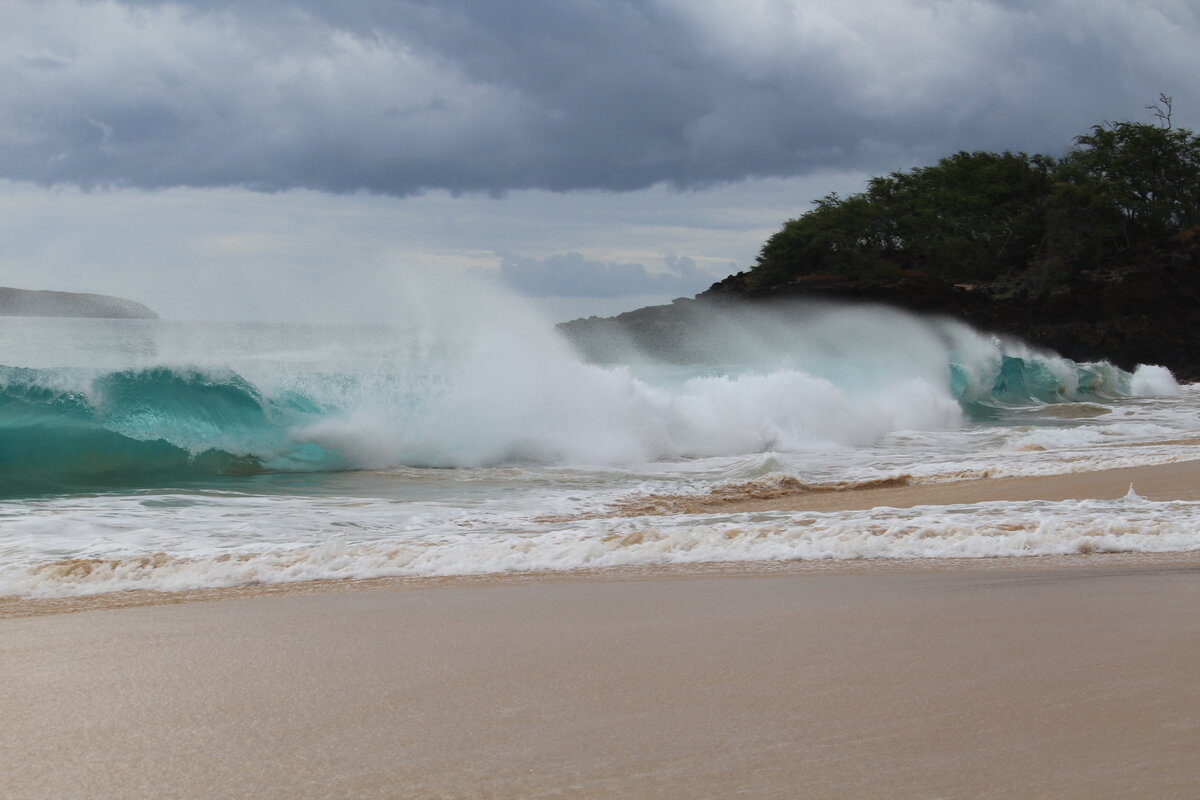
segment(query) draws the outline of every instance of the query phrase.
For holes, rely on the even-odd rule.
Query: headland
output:
[[[134,319],[157,319],[159,315],[145,306],[132,300],[106,295],[40,290],[28,290],[0,287],[0,316],[80,317]]]

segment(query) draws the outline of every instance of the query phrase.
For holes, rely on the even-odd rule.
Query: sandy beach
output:
[[[630,797],[717,798],[735,797],[1193,797],[1200,782],[1200,693],[1194,677],[1200,658],[1200,563],[1147,566],[855,573],[555,583],[276,596],[5,620],[1,637],[4,795],[16,798]]]
[[[317,584],[261,596],[218,591],[183,602],[0,619],[0,762],[6,766],[0,796],[16,798],[234,798],[623,797],[1000,798],[1195,797],[1200,788],[1200,686],[1200,554],[1168,554],[788,567],[672,570],[481,579]],[[1120,497],[1132,482],[1145,497],[1195,498],[1197,462],[1089,475],[879,490],[1033,496]]]

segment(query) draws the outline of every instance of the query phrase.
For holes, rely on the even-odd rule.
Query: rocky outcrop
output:
[[[158,315],[146,306],[130,300],[106,295],[30,290],[0,287],[0,315],[14,316],[70,317],[118,318],[133,319],[157,319]]]
[[[676,361],[697,361],[704,338],[694,335],[702,308],[715,305],[726,308],[780,306],[796,300],[886,304],[914,312],[957,318],[982,331],[1014,336],[1077,361],[1107,360],[1129,370],[1141,363],[1166,365],[1182,381],[1200,380],[1200,242],[1187,241],[1170,250],[1130,255],[1116,266],[1073,275],[1068,284],[1051,291],[1040,290],[1032,276],[986,284],[952,283],[914,270],[887,277],[848,278],[835,275],[807,275],[788,284],[754,289],[747,273],[732,275],[691,300],[676,300],[672,305],[644,308],[608,319],[591,318],[562,324],[561,328],[587,355],[601,359],[620,342],[633,341],[643,351]]]

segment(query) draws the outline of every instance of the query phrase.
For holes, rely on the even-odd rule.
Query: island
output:
[[[0,286],[0,316],[74,317],[136,319],[158,319],[158,315],[151,309],[137,302],[118,297],[95,294],[39,290],[25,290]]]
[[[798,315],[813,301],[886,304],[919,313],[957,318],[984,332],[1014,336],[1077,361],[1107,360],[1128,370],[1141,363],[1166,365],[1182,381],[1200,380],[1200,138],[1187,129],[1119,121],[1095,126],[1061,157],[1020,153],[960,152],[935,164],[871,179],[865,192],[847,197],[832,194],[815,202],[813,209],[786,224],[764,244],[754,267],[726,278],[699,295],[606,318],[588,318],[561,324],[560,329],[586,356],[604,361],[607,343],[631,341],[651,355],[682,362],[695,361],[707,311],[794,304]]]

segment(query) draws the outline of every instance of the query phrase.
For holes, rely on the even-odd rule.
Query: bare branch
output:
[[[1161,127],[1165,129],[1171,129],[1172,125],[1173,103],[1173,98],[1161,92],[1158,101],[1144,107],[1152,113],[1159,121]]]

